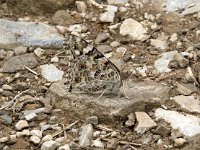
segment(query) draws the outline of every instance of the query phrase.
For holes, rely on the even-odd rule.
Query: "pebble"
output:
[[[12,123],[12,119],[9,115],[5,114],[1,115],[0,118],[2,119],[2,123],[6,125],[11,125]]]
[[[157,124],[144,112],[135,112],[136,117],[137,121],[137,124],[134,130],[139,134],[142,134],[147,131],[157,126]]]
[[[100,21],[103,22],[109,23],[113,23],[115,17],[115,13],[113,12],[103,12],[105,13],[101,13],[100,16]]]
[[[81,148],[83,148],[89,146],[91,142],[91,140],[93,133],[93,129],[92,124],[88,124],[81,127],[82,130],[79,138],[79,144]]]
[[[165,50],[168,48],[168,45],[166,41],[158,39],[151,39],[150,42],[151,40],[151,45],[158,49]]]
[[[164,137],[166,137],[171,133],[171,129],[165,125],[161,124],[158,124],[158,125],[155,130],[152,130],[152,132],[160,135]]]
[[[14,50],[15,55],[19,55],[24,54],[27,52],[27,47],[19,46],[20,47],[16,47]]]
[[[177,41],[178,39],[177,33],[173,33],[170,38],[169,40],[173,43]]]
[[[69,144],[65,144],[65,145],[58,147],[57,150],[71,150]]]
[[[100,148],[104,148],[104,144],[99,140],[93,140],[91,146],[94,147]]]
[[[3,137],[1,138],[0,139],[0,143],[4,143],[8,141],[10,139],[7,137]]]
[[[42,138],[42,132],[39,130],[31,130],[30,133],[30,135],[40,137],[38,138]]]
[[[95,138],[98,138],[100,136],[101,132],[99,131],[95,131],[93,134],[94,139]]]
[[[44,78],[51,82],[62,80],[64,73],[65,72],[61,71],[58,69],[57,68],[55,65],[51,64],[47,64],[45,65],[41,65],[40,68],[42,69],[41,73]]]
[[[129,127],[134,126],[135,122],[135,115],[132,113],[131,112],[128,116],[127,115],[128,119],[125,123],[126,126]]]
[[[43,142],[49,141],[53,139],[52,135],[46,135],[42,138],[41,143],[45,143]]]
[[[0,49],[0,60],[2,60],[6,57],[7,53],[4,49]]]
[[[59,143],[61,143],[65,140],[67,139],[64,137],[58,137],[60,138],[56,138],[55,141]]]
[[[37,47],[34,51],[34,54],[39,57],[41,57],[45,50],[43,50],[43,49],[38,47],[38,49]]]
[[[15,125],[16,130],[21,130],[29,126],[27,121],[25,120],[22,120],[18,121]]]
[[[37,114],[33,112],[34,113],[31,113],[25,116],[25,119],[28,121],[34,120],[37,116]]]
[[[189,60],[185,58],[179,53],[175,53],[174,56],[174,60],[176,60],[178,62],[179,66],[179,67],[184,68],[188,66],[189,62]]]
[[[39,144],[41,140],[38,136],[31,136],[30,139],[30,141],[34,143],[35,144]]]
[[[92,124],[97,125],[98,123],[98,117],[96,116],[93,116],[86,118],[86,124]]]
[[[71,32],[75,32],[82,33],[83,31],[83,33],[87,31],[88,29],[85,25],[79,24],[73,24],[75,25],[70,25],[69,28],[70,33]]]
[[[101,44],[102,45],[97,45],[96,49],[97,47],[97,51],[98,50],[103,53],[107,53],[112,51],[112,49],[109,45]]]
[[[117,49],[116,47],[116,52],[120,54],[123,54],[128,50],[124,47],[118,47]]]
[[[51,58],[51,62],[59,62],[59,58],[57,56],[53,56],[55,57]]]
[[[107,144],[107,148],[110,149],[116,149],[119,143],[118,139],[114,138],[112,139],[110,139]]]
[[[57,142],[52,140],[48,141],[47,141],[42,144],[41,149],[42,150],[55,150],[61,145]]]
[[[86,4],[82,1],[76,1],[76,5],[78,10],[81,12],[85,12],[86,8],[87,8]]]
[[[10,138],[9,143],[15,143],[17,141],[17,137],[16,134],[12,134],[14,135],[10,135]]]
[[[185,144],[186,143],[186,139],[182,138],[176,138],[178,139],[174,139],[174,145],[175,147],[179,147]]]
[[[111,137],[112,137],[116,138],[120,136],[120,133],[116,131],[114,131],[111,133]]]
[[[144,28],[142,24],[139,23],[139,22],[132,18],[127,18],[129,19],[124,20],[120,27],[120,33],[122,36],[129,35],[135,40],[140,40],[142,41],[147,38],[147,32],[146,28]]]
[[[120,47],[120,43],[118,41],[114,41],[110,43],[110,46],[114,48],[118,47],[119,45]]]
[[[109,39],[110,35],[109,33],[99,33],[96,38],[95,40],[95,44],[98,44],[104,42]]]
[[[2,89],[5,90],[9,90],[10,91],[14,89],[9,85],[5,84],[3,86],[2,84]]]

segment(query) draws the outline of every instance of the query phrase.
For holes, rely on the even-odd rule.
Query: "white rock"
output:
[[[126,12],[127,10],[127,8],[125,7],[120,7],[119,10],[121,12]]]
[[[115,17],[115,13],[113,12],[103,12],[105,13],[101,13],[100,16],[100,20],[101,22],[105,22],[112,23],[113,22]]]
[[[75,25],[70,25],[68,30],[71,32],[79,32],[77,33],[86,32],[87,31],[87,27],[85,25],[79,24],[73,24]]]
[[[134,130],[139,134],[142,134],[147,131],[157,126],[157,124],[144,112],[135,112],[136,117],[137,121],[137,124]]]
[[[123,54],[128,50],[124,47],[118,47],[116,50],[116,52],[120,54]]]
[[[195,116],[186,114],[182,114],[178,112],[175,111],[165,110],[161,108],[157,108],[155,112],[155,115],[157,119],[163,119],[167,122],[171,124],[171,125],[174,130],[178,130],[184,135],[187,137],[191,137],[196,135],[200,133],[200,118],[199,118]]]
[[[157,59],[154,64],[154,65],[158,72],[162,73],[165,72],[170,72],[171,70],[172,69],[168,68],[169,63],[172,59],[173,60],[175,52],[176,53],[178,52],[176,51],[169,51],[171,52],[166,52],[161,55],[161,58]]]
[[[59,143],[62,143],[65,139],[65,137],[58,137],[60,138],[56,138],[55,141]]]
[[[101,132],[100,131],[96,131],[93,133],[93,137],[96,138],[100,136]]]
[[[30,131],[28,129],[24,129],[22,132],[22,135],[27,136],[31,135],[30,134]]]
[[[71,150],[69,144],[65,144],[65,145],[58,147],[57,150]]]
[[[16,130],[20,130],[25,128],[29,126],[27,121],[25,120],[21,120],[17,122],[15,126]]]
[[[185,109],[190,112],[195,113],[200,113],[200,102],[198,97],[192,96],[187,96],[179,95],[181,96],[176,96],[171,99],[173,100],[178,104],[182,107],[181,108]]]
[[[162,40],[156,39],[151,39],[150,42],[151,40],[151,45],[158,49],[164,50],[168,48],[168,46],[167,42]]]
[[[40,138],[36,136],[31,136],[30,139],[30,141],[34,143],[35,144],[39,144],[40,142]]]
[[[93,133],[93,128],[91,124],[86,124],[88,125],[85,125],[81,127],[82,129],[81,134],[79,138],[79,143],[80,147],[84,148],[85,147],[89,146],[90,144]]]
[[[37,117],[37,114],[35,113],[31,113],[27,115],[26,114],[25,119],[28,121],[32,120]]]
[[[177,33],[173,33],[175,34],[172,34],[169,40],[173,43],[178,40],[178,38]]]
[[[139,67],[136,68],[136,71],[144,77],[146,77],[146,75],[147,69],[148,71],[146,64],[145,66]]]
[[[108,12],[113,12],[114,13],[118,11],[118,7],[112,5],[108,5],[106,9]]]
[[[112,4],[116,5],[121,4],[126,5],[124,4],[128,3],[128,0],[108,0],[108,4]]]
[[[49,141],[47,141],[42,144],[41,149],[42,150],[56,150],[56,148],[57,148],[61,145],[59,143],[51,140]]]
[[[18,55],[23,54],[27,52],[27,47],[19,46],[20,47],[16,47],[14,50],[15,55]]]
[[[44,142],[49,141],[53,139],[52,135],[46,135],[42,138],[41,142],[44,143]]]
[[[7,137],[3,137],[1,138],[0,139],[0,143],[4,143],[8,141],[10,139]]]
[[[114,41],[110,43],[110,46],[114,48],[118,47],[120,44],[118,41]]]
[[[178,138],[174,140],[174,146],[178,147],[181,146],[186,143],[186,139],[182,138]]]
[[[3,86],[2,84],[2,89],[5,90],[12,90],[13,89],[10,85],[4,84]]]
[[[44,51],[43,49],[38,47],[38,49],[37,47],[34,51],[34,54],[39,57],[42,57],[40,56],[44,53],[45,49]]]
[[[10,140],[8,140],[12,143],[15,143],[17,139],[17,138],[16,134],[12,134],[14,135],[10,135]]]
[[[104,144],[99,140],[93,140],[92,143],[92,145],[90,146],[100,148],[104,148]]]
[[[200,12],[200,1],[199,3],[193,6],[194,7],[186,8],[182,13],[182,15],[190,15],[195,13]]]
[[[45,64],[47,65],[42,65],[40,66],[42,70],[42,76],[46,79],[51,82],[62,80],[64,73],[64,72],[57,69],[56,66],[55,66],[52,64]]]
[[[137,21],[131,18],[127,18],[129,19],[124,20],[122,24],[121,25],[120,30],[120,34],[124,36],[126,35],[130,35],[134,40],[142,40],[146,39],[147,35],[146,36],[147,31],[143,26],[142,24],[141,24]]]
[[[53,56],[55,57],[51,58],[51,62],[59,62],[59,58],[57,56]]]
[[[83,1],[76,1],[77,9],[81,12],[85,12],[87,6],[86,5]]]
[[[38,138],[42,138],[42,132],[39,130],[31,130],[30,133],[30,135],[40,137]]]

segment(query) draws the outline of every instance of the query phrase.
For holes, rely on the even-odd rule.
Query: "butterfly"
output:
[[[67,73],[66,75],[67,81],[69,85],[69,92],[75,92],[90,93],[94,94],[97,93],[102,95],[105,93],[117,93],[122,85],[122,77],[118,68],[98,50],[83,39],[77,36],[70,34],[66,34],[65,36],[64,47],[65,54],[67,55]]]

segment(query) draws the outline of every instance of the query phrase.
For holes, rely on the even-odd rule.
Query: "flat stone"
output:
[[[39,144],[41,140],[38,136],[31,136],[30,139],[30,141],[34,143],[35,144]]]
[[[112,51],[112,48],[108,45],[105,44],[101,44],[96,46],[97,50],[98,50],[103,53],[107,53]]]
[[[5,49],[9,49],[14,48],[20,46],[33,47],[37,47],[56,48],[61,48],[63,45],[63,36],[59,35],[56,29],[50,26],[43,23],[35,22],[21,22],[11,21],[4,19],[0,19],[0,47]]]
[[[191,84],[180,84],[178,83],[176,84],[177,88],[176,90],[180,93],[179,94],[184,95],[188,96],[186,95],[191,95],[193,93],[197,92],[197,89],[195,85]]]
[[[157,126],[157,124],[144,112],[135,112],[137,123],[137,124],[134,130],[138,133],[136,134],[142,134],[151,129]]]
[[[0,67],[0,72],[5,72],[12,73],[18,71],[18,70],[22,70],[24,68],[23,65],[28,66],[26,67],[32,68],[36,67],[38,63],[36,59],[32,53],[27,53],[29,54],[25,54],[17,56],[12,57],[4,62],[3,66],[2,67],[1,69]]]
[[[200,104],[199,97],[191,96],[187,96],[179,95],[181,96],[176,96],[171,99],[176,102],[181,108],[188,111],[192,113],[200,113]]]
[[[171,126],[174,130],[178,130],[181,134],[187,137],[191,137],[196,135],[200,133],[200,118],[199,118],[195,116],[186,114],[182,114],[178,112],[175,111],[165,110],[161,108],[157,108],[155,112],[156,119],[162,119],[171,124]]]
[[[20,130],[25,128],[29,126],[27,121],[25,120],[21,120],[19,121],[15,124],[15,126],[16,130]]]
[[[109,33],[99,33],[96,38],[95,40],[95,44],[98,44],[104,42],[109,39],[110,35]]]
[[[174,54],[178,52],[176,51],[169,51],[171,52],[166,52],[161,54],[161,58],[157,59],[154,64],[155,67],[158,72],[162,73],[166,72],[170,72],[171,70],[172,69],[168,68],[168,66],[171,60],[173,60]]]
[[[52,101],[56,100],[55,107],[57,108],[65,110],[67,114],[67,112],[76,112],[76,115],[85,120],[86,117],[90,117],[92,115],[97,116],[101,121],[106,122],[110,122],[123,119],[126,119],[128,115],[132,112],[139,111],[145,111],[146,104],[155,105],[162,103],[169,98],[169,91],[171,88],[167,86],[154,82],[136,82],[129,81],[129,85],[131,85],[131,87],[126,86],[126,84],[124,88],[129,98],[129,99],[123,97],[119,97],[115,95],[109,95],[111,96],[104,95],[99,99],[97,101],[98,95],[86,94],[75,94],[67,92],[66,87],[63,82],[58,82],[51,85],[47,94],[48,98],[52,100]],[[160,101],[155,101],[150,99],[155,99],[156,97]],[[120,93],[124,93],[123,89]]]
[[[81,148],[84,148],[90,145],[91,143],[93,132],[93,128],[91,124],[86,124],[88,125],[85,125],[81,127],[82,129],[79,139],[79,144]]]
[[[129,19],[124,20],[120,27],[120,33],[122,36],[129,35],[135,40],[142,40],[146,39],[147,35],[145,34],[147,34],[147,30],[144,28],[142,24],[141,24],[137,21],[131,18],[127,18]]]
[[[47,141],[42,144],[41,149],[42,150],[55,150],[61,145],[57,142],[52,140],[48,141]]]
[[[186,15],[184,16],[189,15],[190,15],[200,12],[200,2],[196,4],[192,7],[188,8],[186,8],[182,13],[182,15]]]
[[[45,65],[41,65],[40,68],[42,69],[41,73],[44,78],[51,82],[62,80],[64,73],[65,72],[58,70],[60,69],[57,69],[55,65],[51,64],[47,64]]]
[[[15,55],[19,55],[24,54],[27,52],[27,47],[21,46],[17,47],[14,49],[14,51]]]

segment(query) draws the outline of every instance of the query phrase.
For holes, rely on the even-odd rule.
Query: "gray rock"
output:
[[[29,126],[27,121],[25,120],[19,120],[15,125],[16,130],[20,130],[25,128]]]
[[[15,55],[19,55],[24,54],[27,52],[27,47],[21,46],[17,47],[14,49],[14,51]]]
[[[35,144],[39,144],[41,140],[38,136],[31,136],[30,139],[30,141],[34,143]]]
[[[197,117],[192,115],[184,114],[180,113],[175,111],[165,110],[161,108],[157,108],[155,112],[155,115],[157,119],[163,119],[167,122],[171,124],[171,126],[174,130],[178,130],[181,134],[187,137],[191,137],[196,135],[199,134],[200,134],[200,118]]]
[[[42,131],[38,130],[31,130],[30,133],[30,135],[40,137],[38,138],[42,138]]]
[[[137,124],[134,130],[138,133],[136,134],[142,134],[151,129],[157,126],[157,124],[144,112],[135,112],[136,117],[137,121]]]
[[[63,38],[62,36],[58,34],[56,29],[48,25],[42,23],[30,22],[19,22],[11,21],[3,19],[0,19],[0,48],[11,49],[9,48],[14,48],[20,46],[33,47],[37,47],[56,48],[61,48],[63,45]]]
[[[31,110],[27,110],[23,111],[24,116],[28,115],[32,113],[38,114],[44,112],[45,110],[45,108],[39,108],[37,109]]]
[[[85,12],[85,11],[87,7],[85,3],[81,1],[76,1],[77,9],[81,12]]]
[[[7,53],[5,50],[1,49],[0,50],[0,60],[2,60],[6,57]]]
[[[25,119],[28,121],[34,120],[37,116],[37,114],[35,113],[31,113],[27,115],[26,114]]]
[[[110,43],[110,46],[114,48],[118,47],[120,44],[118,41],[114,41]]]
[[[95,44],[98,44],[104,42],[109,39],[110,35],[109,33],[99,33],[96,38],[95,40]]]
[[[193,93],[197,92],[197,89],[195,85],[191,84],[180,84],[178,83],[176,84],[177,88],[176,90],[180,93],[179,94],[185,95],[189,95]]]
[[[55,65],[51,64],[47,64],[45,65],[41,65],[40,68],[42,69],[41,73],[44,78],[51,82],[62,80],[64,73],[65,72],[58,70],[60,69],[57,69]]]
[[[53,139],[52,135],[46,135],[42,138],[41,143],[45,143],[43,142],[49,141]]]
[[[97,47],[97,51],[98,50],[103,53],[107,53],[112,51],[112,49],[109,45],[101,44],[102,45],[97,45],[96,49]]]
[[[163,124],[158,124],[158,125],[153,133],[155,133],[160,135],[164,137],[170,136],[168,135],[171,133],[171,129],[165,125]]]
[[[93,128],[91,124],[86,124],[88,125],[85,125],[81,127],[82,129],[79,139],[79,144],[81,148],[83,148],[88,147],[91,143],[93,132]]]
[[[7,125],[11,125],[12,123],[12,118],[8,115],[6,114],[2,114],[4,115],[0,116],[1,119],[3,124]]]
[[[86,124],[92,124],[97,125],[98,123],[98,117],[96,116],[93,116],[86,118]]]
[[[33,54],[29,53],[30,54],[25,54],[17,56],[11,57],[9,60],[5,61],[1,69],[0,68],[0,72],[5,72],[12,73],[16,71],[20,70],[24,68],[23,65],[24,65],[30,68],[35,68],[33,67],[37,66],[38,63],[36,59]]]
[[[91,112],[93,112],[93,115],[97,116],[101,121],[105,122],[109,122],[124,119],[126,119],[129,114],[134,111],[145,111],[145,106],[153,102],[147,101],[156,98],[160,100],[155,102],[155,105],[159,105],[160,103],[164,103],[165,100],[169,99],[169,91],[171,88],[155,82],[136,82],[129,81],[129,88],[126,84],[124,88],[129,98],[122,97],[118,97],[114,95],[110,95],[110,97],[103,95],[103,97],[98,100],[97,99],[98,96],[94,95],[80,94],[76,95],[72,93],[67,92],[66,87],[63,82],[59,82],[52,84],[47,93],[47,95],[52,101],[56,100],[55,107],[60,109],[64,109],[67,112],[72,112],[72,109],[80,118],[84,119],[87,117],[91,116]],[[88,105],[90,106],[88,109]]]
[[[51,141],[47,141],[42,144],[41,149],[42,150],[56,150],[60,145],[61,144],[55,141],[49,140]]]
[[[179,95],[181,96],[176,96],[171,99],[176,102],[181,108],[188,111],[192,113],[200,113],[200,104],[199,97],[191,96],[187,96]]]
[[[140,40],[142,41],[144,40],[149,36],[145,35],[147,34],[147,30],[144,28],[142,24],[141,24],[137,21],[132,18],[127,18],[129,19],[124,20],[120,27],[120,34],[124,36],[126,35],[130,35],[134,40]]]

